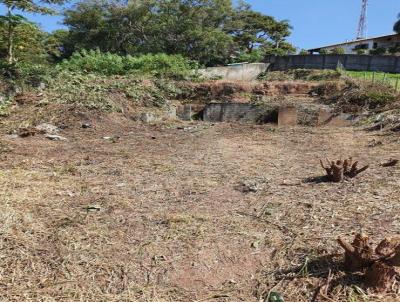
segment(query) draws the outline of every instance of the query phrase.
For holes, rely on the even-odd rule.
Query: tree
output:
[[[238,8],[233,7],[232,0],[87,0],[79,2],[72,8],[65,12],[64,24],[69,27],[69,45],[74,45],[74,50],[89,49],[98,49],[105,52],[134,55],[148,53],[180,54],[191,59],[196,60],[205,65],[214,65],[228,63],[245,53],[249,54],[257,48],[257,53],[248,57],[252,60],[263,57],[267,51],[284,54],[295,49],[284,40],[290,33],[291,27],[287,21],[277,21],[272,17],[251,10],[249,5],[242,1]]]
[[[281,45],[281,43],[285,42],[286,38],[290,36],[292,28],[290,25],[288,20],[285,20],[281,21],[274,21],[268,29],[267,32],[270,38],[273,42],[274,46],[277,50]]]
[[[239,48],[239,52],[244,51],[249,54],[256,50],[259,54],[261,49],[265,54],[276,55],[283,55],[296,51],[293,46],[286,42],[286,38],[291,34],[291,27],[287,20],[278,21],[271,16],[264,15],[258,12],[253,11],[249,5],[242,3],[236,11],[228,27],[228,31],[233,37]]]
[[[13,47],[12,54],[15,60],[27,61],[31,62],[38,63],[46,62],[48,56],[45,49],[44,45],[44,41],[47,34],[42,31],[36,24],[24,20],[18,24],[13,28]],[[9,30],[7,24],[0,24],[0,57],[6,57],[9,52],[7,40],[8,40],[8,34]]]
[[[395,32],[400,34],[400,13],[398,16],[398,19],[394,25],[393,29]]]
[[[53,62],[57,62],[72,55],[74,51],[74,46],[70,38],[70,34],[68,30],[60,29],[46,35],[43,40],[43,46],[48,56],[48,59]]]
[[[272,17],[263,15],[260,13],[247,9],[243,11],[238,11],[233,18],[229,29],[228,27],[228,32],[233,35],[235,41],[240,47],[244,49],[249,53],[259,46],[265,45],[268,40],[268,31],[271,27],[275,21]]]
[[[43,0],[39,1],[27,0],[0,0],[0,4],[1,3],[6,6],[7,14],[0,16],[0,25],[7,27],[7,62],[11,63],[15,60],[14,51],[15,42],[16,30],[19,26],[27,26],[29,23],[26,18],[19,14],[14,13],[15,10],[19,10],[24,12],[28,12],[44,14],[51,14],[55,11],[48,7],[47,4],[62,4],[66,0]]]
[[[114,53],[125,54],[155,53],[180,54],[193,59],[199,60],[206,64],[222,63],[229,55],[229,49],[233,42],[230,36],[223,30],[224,24],[233,11],[231,0],[164,0],[120,1],[92,0],[78,3],[74,8],[66,11],[64,23],[69,27],[71,39],[76,46],[76,51],[83,48],[90,49],[98,48],[103,51],[109,51]]]

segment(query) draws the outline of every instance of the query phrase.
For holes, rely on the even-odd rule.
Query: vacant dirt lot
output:
[[[396,294],[378,296],[368,293],[357,276],[345,277],[337,268],[340,257],[330,256],[341,252],[335,240],[340,235],[348,239],[362,230],[375,241],[400,233],[399,167],[382,168],[379,163],[390,158],[400,158],[399,136],[370,133],[350,128],[278,128],[268,125],[261,126],[199,123],[191,124],[176,123],[147,126],[124,120],[118,124],[107,118],[98,118],[90,129],[82,129],[77,123],[61,133],[68,141],[50,141],[40,135],[24,138],[11,138],[3,131],[1,138],[0,203],[0,301],[264,301],[271,291],[280,293],[286,301],[400,301]],[[353,180],[337,184],[321,182],[318,177],[324,174],[318,162],[320,157],[338,158],[352,156],[372,166],[366,172]],[[320,294],[320,288],[327,284],[328,277],[333,280],[325,293]],[[107,141],[104,136],[114,137]]]

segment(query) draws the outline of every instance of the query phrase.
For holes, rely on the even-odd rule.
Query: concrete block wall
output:
[[[342,67],[347,70],[362,71],[373,71],[393,73],[400,73],[400,57],[396,56],[385,56],[363,55],[294,55],[292,56],[268,56],[265,58],[265,62],[270,65],[268,70],[275,71],[281,71],[293,69],[335,69],[339,67]]]
[[[226,80],[230,80],[251,81],[256,79],[259,75],[267,70],[269,65],[268,63],[251,63],[249,64],[237,64],[228,66],[216,67],[211,67],[198,70],[199,74],[207,78],[218,78]]]

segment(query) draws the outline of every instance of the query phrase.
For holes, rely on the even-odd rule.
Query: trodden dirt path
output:
[[[39,135],[33,137],[12,139],[4,136],[1,140],[0,205],[0,300],[8,301],[262,301],[271,289],[282,294],[287,301],[325,301],[316,294],[318,287],[326,283],[330,269],[337,281],[327,294],[335,301],[361,301],[362,283],[356,278],[344,278],[324,256],[341,251],[335,241],[338,235],[347,236],[363,231],[377,241],[388,235],[400,234],[399,167],[383,168],[378,164],[390,158],[400,158],[399,136],[365,132],[350,128],[277,128],[266,125],[262,126],[223,124],[210,125],[201,123],[172,125],[145,126],[129,123],[112,128],[99,123],[94,129],[65,129],[66,142],[52,142]],[[318,178],[324,174],[318,162],[320,157],[337,158],[351,156],[371,165],[370,169],[355,179],[339,184],[320,182]],[[369,301],[396,301],[396,296],[371,296]],[[121,136],[115,143],[101,138],[114,135]]]

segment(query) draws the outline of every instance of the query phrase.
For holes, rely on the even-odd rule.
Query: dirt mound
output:
[[[265,82],[259,85],[256,85],[253,90],[254,93],[259,94],[271,96],[288,95],[301,95],[299,96],[309,95],[317,85],[316,83],[308,82],[301,82],[296,81],[292,82]]]
[[[80,128],[86,123],[103,129],[117,129],[126,122],[129,118],[126,114],[119,112],[104,112],[93,109],[89,109],[82,105],[74,104],[44,104],[40,103],[41,97],[36,94],[29,93],[29,94],[20,95],[13,104],[7,117],[2,118],[1,125],[1,131],[7,133],[17,133],[19,129],[34,127],[43,123],[50,123],[62,129],[76,129]]]
[[[230,81],[222,81],[210,81],[198,83],[185,83],[181,85],[182,92],[179,96],[180,99],[188,100],[189,98],[193,104],[193,100],[204,103],[205,102],[215,101],[230,102],[250,102],[254,96],[281,96],[285,95],[304,96],[308,95],[317,87],[318,83],[295,81],[297,82],[252,82]]]
[[[400,97],[394,88],[384,83],[378,82],[373,83],[361,80],[348,79],[345,81],[330,81],[321,83],[315,88],[314,92],[321,97],[322,101],[326,103],[334,106],[340,111],[347,113],[359,113],[365,111],[372,111],[375,113],[384,111],[390,109],[398,108]]]

